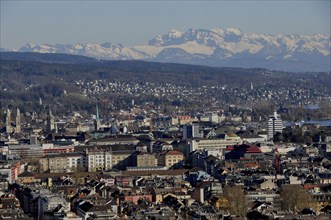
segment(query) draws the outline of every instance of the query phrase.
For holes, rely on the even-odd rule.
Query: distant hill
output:
[[[180,87],[182,91],[202,88],[207,89],[210,96],[218,96],[219,92],[233,91],[222,97],[223,101],[228,100],[233,100],[237,97],[246,98],[242,92],[243,88],[249,88],[252,82],[256,90],[250,92],[274,91],[278,90],[284,92],[289,88],[305,89],[313,94],[316,89],[326,94],[330,94],[331,73],[325,73],[293,72],[275,71],[259,68],[243,68],[213,67],[183,64],[150,62],[135,60],[121,60],[111,61],[64,54],[18,53],[0,52],[1,61],[0,72],[1,107],[10,106],[19,106],[25,111],[38,110],[39,97],[47,104],[61,106],[61,112],[69,109],[93,111],[97,99],[110,100],[114,106],[126,106],[122,103],[130,103],[132,99],[143,103],[147,101],[168,102],[167,97],[156,97],[154,93],[155,89],[167,87],[175,90]],[[146,88],[151,94],[133,92],[135,87]],[[105,91],[101,88],[109,87],[110,84],[119,86],[114,90]],[[192,103],[199,101],[193,97]],[[132,91],[129,96],[125,91]],[[97,92],[88,92],[93,90]]]
[[[304,81],[311,78],[311,74],[307,73],[303,73],[276,71],[260,68],[243,68],[215,67],[170,63],[149,62],[136,60],[122,61],[116,61],[98,60],[91,58],[81,56],[62,54],[24,53],[14,52],[1,52],[1,78],[2,84],[13,89],[17,86],[24,88],[30,84],[36,84],[40,85],[51,82],[59,82],[59,79],[73,89],[75,86],[74,82],[78,80],[104,80],[117,81],[142,82],[148,82],[161,84],[168,83],[176,85],[197,86],[217,86],[221,85],[248,86],[252,81],[256,84],[268,84],[293,85],[300,79]],[[313,82],[322,85],[330,83],[321,76],[329,76],[329,74],[320,74],[320,78]]]
[[[58,53],[45,53],[25,52],[0,52],[0,56],[1,60],[13,60],[30,61],[34,61],[52,63],[62,63],[71,64],[88,63],[95,62],[98,60],[97,59],[89,57],[77,55],[64,54]]]
[[[166,83],[197,86],[198,85],[217,85],[221,82],[223,84],[236,84],[259,78],[260,81],[266,77],[261,73],[268,72],[273,72],[266,69],[258,68],[246,68],[214,67],[173,63],[150,62],[137,60],[95,60],[97,59],[82,56],[52,53],[54,54],[26,52],[22,53],[18,52],[1,52],[0,54],[2,65],[2,72],[5,76],[10,73],[21,75],[17,78],[12,79],[19,82],[20,77],[24,76],[25,81],[32,77],[45,77],[45,80],[60,77],[67,81],[81,79],[85,79],[94,80],[99,79],[118,80],[142,82],[147,82]],[[13,75],[8,75],[8,81]]]

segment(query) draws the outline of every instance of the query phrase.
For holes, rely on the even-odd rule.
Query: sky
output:
[[[206,29],[219,28],[238,28],[243,32],[259,34],[263,33],[274,34],[282,33],[289,34],[302,34],[311,35],[317,33],[330,36],[330,0],[267,1],[249,1],[173,1],[137,1],[72,1],[58,0],[54,1],[6,0],[1,0],[0,17],[1,30],[0,35],[0,47],[10,49],[17,49],[28,43],[42,44],[46,43],[51,44],[59,43],[64,44],[87,43],[102,43],[106,42],[121,43],[125,46],[130,46],[147,44],[150,39],[158,35],[162,35],[173,29],[185,32],[190,28],[202,28]]]

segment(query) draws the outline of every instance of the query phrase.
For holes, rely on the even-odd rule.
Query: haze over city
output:
[[[273,34],[303,34],[308,35],[317,34],[330,35],[330,1],[195,1],[162,1],[158,2],[150,1],[30,1],[13,1],[1,0],[1,43],[0,47],[10,49],[17,49],[28,43],[42,44],[93,43],[102,43],[106,42],[121,43],[127,46],[146,44],[151,37],[168,32],[173,29],[184,31],[190,28],[201,28],[205,29],[222,28],[238,28],[244,32],[260,34],[264,33]]]

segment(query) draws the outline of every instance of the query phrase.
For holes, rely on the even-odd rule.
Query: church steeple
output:
[[[46,129],[49,133],[53,131],[55,128],[54,123],[55,125],[54,120],[54,115],[53,117],[51,109],[49,106],[49,114],[47,120],[47,129]]]
[[[96,120],[99,120],[99,115],[98,104],[96,104]]]
[[[7,133],[11,133],[13,130],[11,123],[11,113],[10,109],[7,109],[6,114],[6,131]]]
[[[96,116],[94,124],[95,128],[95,131],[98,131],[100,128],[100,122],[99,113],[98,104],[96,104]]]
[[[17,112],[15,120],[16,127],[15,128],[15,133],[20,133],[21,131],[21,116],[20,111],[17,107]]]

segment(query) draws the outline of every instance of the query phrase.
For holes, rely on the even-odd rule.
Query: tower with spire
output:
[[[47,127],[46,129],[48,133],[49,131],[49,133],[53,131],[55,129],[54,116],[52,115],[51,108],[49,108],[49,112],[47,120]]]
[[[17,112],[15,120],[16,127],[15,128],[15,133],[20,133],[21,131],[21,116],[20,111],[17,107]]]
[[[10,109],[7,109],[6,112],[6,131],[7,133],[11,133],[13,130],[13,128],[11,124],[11,113]]]
[[[95,131],[98,131],[100,128],[100,122],[99,115],[98,104],[96,104],[96,117],[94,123]]]

